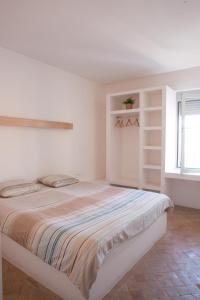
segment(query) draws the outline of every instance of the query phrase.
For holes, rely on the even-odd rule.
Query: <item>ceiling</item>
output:
[[[107,83],[154,74],[192,67],[200,65],[200,0],[16,0],[0,0],[0,45],[49,64],[98,82]]]

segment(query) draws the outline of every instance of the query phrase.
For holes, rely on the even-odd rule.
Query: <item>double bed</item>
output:
[[[166,230],[166,211],[172,204],[167,195],[144,191],[84,182],[74,184],[57,189],[42,186],[40,191],[27,195],[10,198],[0,198],[0,215],[3,257],[20,269],[62,298],[68,300],[82,300],[86,299],[95,300],[102,299],[134,264],[152,247],[154,243],[162,237]]]

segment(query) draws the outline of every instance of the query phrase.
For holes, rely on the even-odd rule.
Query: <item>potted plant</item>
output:
[[[135,99],[133,99],[130,97],[126,99],[123,103],[125,105],[126,109],[132,109],[135,102]]]

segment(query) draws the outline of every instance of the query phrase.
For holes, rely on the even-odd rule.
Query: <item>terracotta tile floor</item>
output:
[[[168,213],[168,232],[152,249],[148,254],[143,257],[140,261],[118,284],[105,298],[104,300],[132,300],[130,299],[139,300],[158,300],[167,300],[171,299],[176,300],[185,300],[200,299],[200,210],[196,210],[178,207],[176,207],[173,212]]]
[[[176,207],[174,211],[168,214],[168,232],[152,249],[117,285],[103,300],[189,300],[200,299],[200,210],[195,210],[186,208]],[[4,274],[5,300],[57,300],[58,298],[39,285],[22,273],[4,261]],[[12,281],[12,285],[9,283]]]

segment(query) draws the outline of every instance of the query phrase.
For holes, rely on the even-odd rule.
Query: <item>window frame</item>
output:
[[[176,159],[177,168],[180,169],[180,173],[183,174],[194,174],[199,173],[200,175],[200,168],[186,168],[184,165],[184,159],[185,153],[184,153],[185,133],[185,126],[184,128],[185,120],[185,115],[183,112],[185,111],[184,106],[185,108],[185,102],[187,101],[191,101],[200,100],[200,96],[200,90],[194,92],[189,94],[187,92],[183,92],[177,100],[177,161]],[[180,123],[180,117],[181,119],[181,126]],[[199,92],[197,95],[195,92]]]

